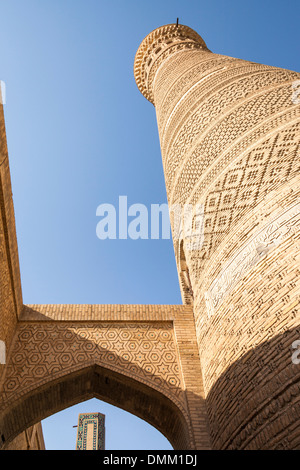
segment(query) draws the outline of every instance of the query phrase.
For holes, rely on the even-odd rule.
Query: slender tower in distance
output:
[[[295,348],[300,338],[299,313],[297,309],[299,298],[299,131],[300,73],[212,53],[198,34],[186,25],[169,24],[152,31],[142,42],[135,56],[134,75],[139,90],[155,106],[169,207],[194,207],[191,227],[187,231],[185,222],[178,230],[172,210],[170,215],[176,260],[183,302],[193,305],[212,445],[217,449],[300,449],[300,365],[295,356]]]
[[[76,444],[76,450],[105,450],[105,415],[98,412],[94,413],[80,413],[78,417],[77,435]]]

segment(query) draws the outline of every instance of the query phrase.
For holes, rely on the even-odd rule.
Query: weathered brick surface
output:
[[[3,108],[0,104],[0,340],[5,346],[5,351],[8,352],[16,326],[18,316],[22,307],[22,298],[17,246],[11,184],[7,148]],[[0,381],[4,369],[4,365],[0,363]]]
[[[81,401],[95,396],[121,407],[148,421],[165,434],[176,449],[211,448],[207,428],[202,381],[192,308],[188,306],[126,305],[23,305],[18,260],[18,254],[3,112],[0,117],[0,148],[1,152],[0,181],[0,261],[1,267],[0,290],[0,340],[6,343],[6,365],[0,364],[0,449],[28,449],[43,448],[42,432],[39,421],[52,414]],[[198,415],[192,416],[191,411],[199,406]]]
[[[181,226],[179,239],[173,238],[183,302],[193,306],[212,444],[216,448],[300,448],[299,366],[292,364],[291,346],[294,340],[299,338],[299,248],[298,239],[300,219],[299,192],[299,150],[300,106],[293,99],[293,82],[300,79],[299,73],[211,53],[202,39],[185,26],[166,25],[150,33],[140,45],[135,61],[135,76],[138,87],[147,99],[155,105],[169,206],[190,204],[198,208],[193,215],[193,230],[202,226],[202,237],[193,234],[193,248],[189,234]],[[176,219],[171,211],[172,230],[176,233]]]
[[[18,434],[34,423],[66,407],[90,397],[95,396],[121,407],[147,420],[165,434],[175,448],[210,448],[202,381],[192,306],[152,305],[35,305],[24,307],[18,323],[9,353],[5,377],[1,384],[0,407],[0,433],[5,439],[4,448]],[[191,413],[197,407],[197,414]]]
[[[42,427],[41,423],[37,423],[18,435],[14,440],[7,445],[6,450],[45,450],[45,446],[43,434]]]
[[[182,207],[186,204],[198,205],[193,217],[192,239],[181,225],[179,239],[174,237],[175,254],[184,305],[23,305],[22,301],[15,229],[3,115],[0,119],[0,218],[1,309],[0,339],[7,343],[7,364],[0,366],[0,447],[5,449],[35,446],[31,427],[53,413],[91,397],[98,397],[135,414],[157,427],[177,449],[300,449],[300,366],[292,362],[292,343],[300,339],[299,312],[299,126],[300,106],[292,100],[292,82],[300,78],[298,73],[211,53],[198,33],[184,26],[168,25],[151,32],[141,44],[135,58],[135,78],[142,93],[155,105],[169,204]],[[176,234],[176,220],[171,213],[172,231]]]

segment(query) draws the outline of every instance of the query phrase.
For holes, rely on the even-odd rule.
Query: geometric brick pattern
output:
[[[197,32],[183,25],[166,25],[150,33],[142,42],[136,54],[134,72],[138,88],[155,107],[169,205],[192,204],[202,208],[203,224],[202,244],[191,250],[184,232],[173,243],[184,305],[23,305],[3,112],[1,106],[0,125],[0,340],[6,344],[6,364],[0,364],[0,449],[19,445],[30,428],[47,416],[88,398],[97,397],[141,417],[159,429],[177,449],[300,449],[299,365],[292,363],[291,345],[299,336],[299,128],[300,106],[292,100],[293,81],[300,79],[299,73],[211,53]],[[193,227],[199,226],[198,214],[193,214]]]
[[[0,341],[6,345],[6,364],[0,364],[0,448],[42,448],[40,421],[50,415],[89,398],[96,397],[126,410],[149,422],[163,433],[176,449],[208,449],[210,445],[199,355],[197,347],[193,311],[190,306],[122,305],[23,305],[10,177],[3,112],[2,105],[0,111],[0,291]],[[39,436],[37,444],[34,436]],[[196,408],[197,413],[191,413]]]
[[[96,306],[82,305],[35,305],[24,306],[7,359],[7,364],[1,381],[0,410],[0,431],[7,443],[31,424],[57,411],[89,397],[94,396],[126,409],[149,421],[164,433],[176,448],[209,448],[209,442],[200,366],[197,348],[192,308],[188,306],[100,305]],[[200,413],[191,417],[189,409],[195,407]],[[157,414],[160,405],[163,409]],[[13,419],[18,414],[19,420]]]
[[[299,196],[300,106],[293,99],[293,82],[300,79],[300,73],[211,53],[201,38],[187,26],[170,24],[154,30],[142,42],[136,55],[135,78],[140,91],[155,106],[169,206],[189,204],[203,208],[202,244],[191,250],[184,231],[173,241],[183,301],[193,307],[212,444],[216,449],[300,448],[300,431],[299,371],[291,360],[291,347],[299,332],[299,233],[300,217]],[[196,211],[193,217],[193,228],[200,224]],[[175,231],[175,218],[171,211],[171,225]]]
[[[32,386],[40,386],[48,379],[49,373],[54,380],[65,374],[74,372],[93,363],[104,365],[110,369],[142,381],[172,397],[174,401],[180,403],[184,402],[180,380],[178,376],[179,368],[173,335],[172,323],[127,323],[123,324],[102,322],[92,323],[46,323],[42,325],[33,322],[27,323],[20,322],[13,348],[10,353],[10,358],[1,395],[1,403],[5,401],[6,406],[31,390]]]

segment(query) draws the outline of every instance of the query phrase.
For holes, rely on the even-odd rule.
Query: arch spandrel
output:
[[[183,349],[182,321],[191,335],[189,345],[196,350],[194,331],[189,329],[189,319],[193,328],[192,310],[185,306],[157,306],[155,316],[151,305],[148,313],[146,306],[96,306],[90,321],[74,315],[74,306],[64,306],[67,320],[55,320],[62,310],[59,306],[25,306],[8,357],[8,361],[1,386],[0,413],[2,424],[0,431],[7,443],[29,426],[55,412],[91,397],[97,397],[129,411],[152,424],[166,436],[175,448],[197,448],[199,437],[195,435],[189,409],[189,402],[202,402],[202,386],[196,376],[189,396],[187,392],[190,387],[185,381],[186,367]],[[85,307],[89,311],[91,306],[80,306],[86,319]],[[114,319],[116,308],[120,321]],[[17,422],[12,416],[19,416]],[[73,311],[72,319],[69,311]],[[206,431],[203,427],[203,436]]]

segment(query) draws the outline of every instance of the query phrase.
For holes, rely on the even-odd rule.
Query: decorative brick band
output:
[[[150,102],[154,103],[154,97],[152,87],[155,72],[159,66],[166,58],[175,53],[182,50],[188,50],[195,49],[208,50],[206,45],[200,35],[190,28],[183,25],[169,24],[156,29],[149,34],[142,42],[136,54],[134,64],[134,75],[137,85],[141,92]]]

